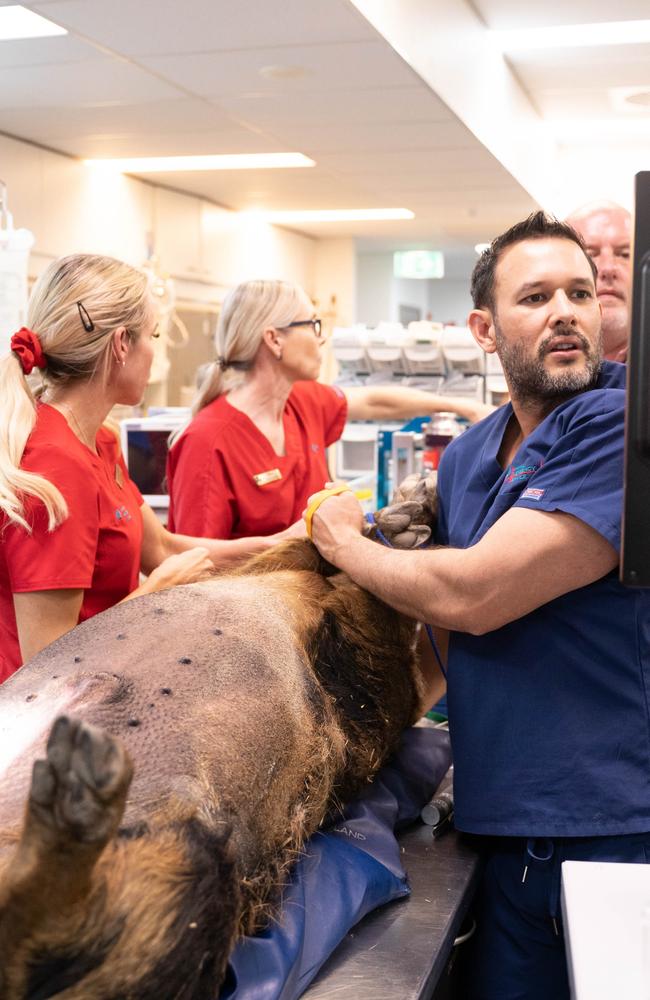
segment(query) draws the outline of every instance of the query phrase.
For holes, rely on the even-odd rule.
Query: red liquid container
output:
[[[422,456],[422,469],[424,473],[437,470],[444,450],[451,441],[462,431],[453,413],[441,412],[434,415],[431,421],[423,427],[424,441],[424,450]]]

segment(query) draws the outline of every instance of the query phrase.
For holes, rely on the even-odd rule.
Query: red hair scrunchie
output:
[[[13,334],[10,343],[11,350],[18,355],[24,374],[29,375],[35,367],[42,369],[46,367],[46,360],[37,334],[23,326],[19,331]]]

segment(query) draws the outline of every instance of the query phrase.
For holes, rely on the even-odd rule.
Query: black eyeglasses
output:
[[[322,320],[316,318],[300,321],[295,321],[288,324],[283,329],[287,329],[295,327],[307,326],[311,326],[316,337],[321,337],[322,325]]]

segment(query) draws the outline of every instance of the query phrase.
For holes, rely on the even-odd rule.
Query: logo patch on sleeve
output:
[[[521,499],[529,499],[539,501],[543,496],[545,491],[544,489],[528,488],[521,493]]]

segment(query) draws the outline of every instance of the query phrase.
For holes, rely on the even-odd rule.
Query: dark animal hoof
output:
[[[30,794],[30,812],[35,820],[63,837],[90,844],[107,841],[117,830],[123,812],[126,794],[132,775],[132,767],[127,754],[119,742],[97,728],[63,716],[55,720],[47,745],[47,759],[35,761]]]

